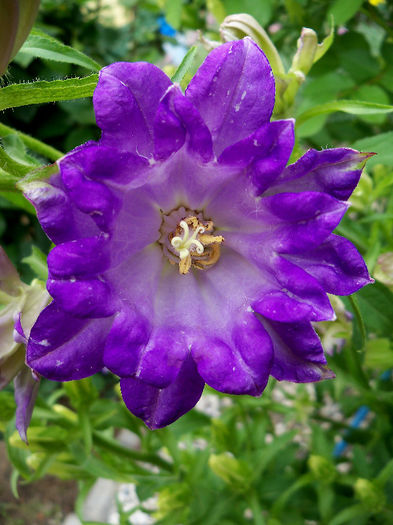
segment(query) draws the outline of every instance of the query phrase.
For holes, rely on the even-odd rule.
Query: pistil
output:
[[[179,270],[180,274],[187,274],[192,266],[199,269],[205,269],[218,261],[220,254],[220,250],[219,246],[225,239],[221,236],[216,236],[211,233],[213,229],[213,225],[212,221],[207,221],[206,224],[201,223],[196,217],[192,216],[180,221],[176,229],[175,234],[170,240],[171,246],[178,252],[179,262]]]

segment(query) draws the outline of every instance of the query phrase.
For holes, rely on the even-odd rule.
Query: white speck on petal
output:
[[[46,339],[42,340],[38,343],[42,346],[46,347],[50,346],[50,344],[48,340]]]
[[[248,91],[244,90],[241,96],[241,100],[244,100],[245,96],[246,96],[247,92]]]

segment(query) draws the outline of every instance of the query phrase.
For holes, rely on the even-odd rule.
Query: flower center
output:
[[[159,241],[163,248],[164,253],[168,257],[170,264],[179,264],[179,274],[187,274],[192,267],[200,270],[209,268],[217,262],[220,256],[220,245],[224,239],[222,236],[213,235],[213,229],[214,225],[212,221],[204,221],[199,212],[191,216],[191,211],[182,207],[164,216],[161,228],[161,237]],[[188,211],[189,215],[185,216]]]

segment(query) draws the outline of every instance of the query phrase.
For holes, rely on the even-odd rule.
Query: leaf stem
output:
[[[133,460],[151,463],[152,464],[171,472],[174,470],[172,464],[155,454],[142,452],[130,449],[123,446],[116,441],[103,435],[97,431],[93,431],[93,438],[96,443],[121,456],[126,457]]]
[[[365,342],[367,338],[367,335],[365,325],[358,304],[356,297],[350,294],[348,298],[356,318],[356,320],[359,326],[362,339],[362,347],[364,347]]]

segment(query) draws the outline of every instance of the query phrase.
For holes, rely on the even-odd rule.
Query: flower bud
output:
[[[251,483],[252,477],[252,473],[250,467],[244,462],[238,460],[229,453],[223,453],[219,455],[211,455],[208,462],[210,467],[216,475],[220,477],[226,483],[231,486],[232,489],[236,491],[243,492],[247,491]]]
[[[34,23],[41,0],[2,0],[0,3],[0,75],[3,75],[9,63],[16,54],[26,39]]]
[[[154,517],[158,520],[164,519],[170,516],[173,518],[174,514],[182,521],[188,521],[187,517],[189,509],[188,503],[191,495],[188,487],[184,484],[175,484],[177,485],[172,485],[163,489],[159,492],[157,504],[159,509],[154,513]]]
[[[313,65],[318,45],[318,40],[317,35],[315,31],[309,28],[303,28],[300,37],[297,42],[297,51],[293,58],[291,69],[293,72],[299,71],[306,75],[309,71]]]
[[[318,43],[318,39],[315,31],[309,28],[303,28],[300,37],[297,42],[297,51],[293,58],[292,64],[289,72],[301,72],[306,76],[313,64],[319,60],[328,50],[333,43],[334,35],[333,25],[330,32],[319,45]]]
[[[228,16],[225,18],[220,27],[221,38],[223,42],[228,42],[241,39],[247,36],[251,37],[258,45],[262,49],[270,63],[274,75],[284,75],[285,73],[284,67],[278,52],[276,48],[266,32],[255,19],[255,18],[248,14],[242,13]]]
[[[311,455],[308,460],[308,466],[311,472],[317,480],[322,481],[326,483],[332,483],[335,478],[337,473],[334,464],[323,456],[315,455]]]
[[[384,284],[392,290],[393,290],[393,252],[386,252],[378,257],[376,265],[374,269],[374,274],[375,278]]]
[[[361,501],[368,511],[374,513],[379,512],[383,510],[386,503],[386,497],[382,488],[375,482],[362,478],[358,478],[355,483],[354,487],[357,498]]]

